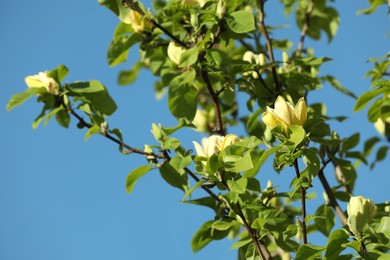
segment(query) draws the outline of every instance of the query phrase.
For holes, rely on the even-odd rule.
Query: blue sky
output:
[[[93,136],[88,142],[84,141],[85,130],[76,129],[74,119],[69,130],[61,128],[52,120],[47,126],[32,130],[31,125],[41,107],[33,100],[7,113],[4,108],[12,95],[25,89],[24,77],[65,64],[71,70],[66,82],[96,79],[105,84],[118,104],[118,111],[108,120],[110,125],[121,129],[128,144],[138,147],[155,142],[149,131],[153,122],[169,126],[175,125],[176,121],[168,112],[166,99],[155,101],[153,90],[153,78],[144,70],[132,86],[120,87],[115,83],[118,70],[129,67],[138,57],[137,50],[131,50],[129,62],[114,68],[109,68],[106,62],[106,51],[118,22],[117,18],[95,1],[53,1],[45,0],[33,1],[21,0],[16,1],[1,1],[0,29],[2,37],[1,43],[0,112],[1,127],[0,146],[0,259],[22,260],[113,259],[236,259],[236,253],[230,249],[231,241],[227,240],[214,242],[197,254],[191,253],[190,244],[192,236],[203,222],[213,218],[213,213],[207,209],[180,203],[183,193],[172,188],[162,180],[157,171],[150,172],[138,182],[132,195],[125,193],[125,178],[131,170],[145,163],[144,157],[135,155],[123,156],[117,150],[116,145],[98,136]],[[356,11],[367,6],[365,1],[338,1],[336,5],[340,12],[341,20],[339,32],[331,45],[307,41],[307,46],[313,46],[318,56],[332,57],[333,61],[324,65],[323,72],[336,76],[344,86],[359,94],[367,90],[370,83],[362,77],[371,66],[365,62],[370,57],[382,56],[389,51],[389,38],[384,37],[389,31],[389,20],[385,6],[371,16],[356,16]],[[330,116],[345,115],[351,117],[344,123],[331,125],[343,137],[359,131],[363,139],[377,134],[372,126],[367,124],[366,111],[356,114],[352,112],[354,100],[341,94],[328,86],[310,96],[309,102],[326,102]],[[371,171],[366,167],[360,168],[355,194],[372,198],[378,203],[389,199],[388,184],[390,179],[387,172],[390,166],[388,159]],[[266,6],[273,10],[268,22],[281,25],[291,22],[284,15],[277,1],[268,1]],[[260,173],[259,178],[263,187],[269,178],[273,178],[275,185],[286,186],[287,170],[280,175]],[[184,131],[178,135],[188,147],[191,141],[200,139],[202,135],[189,131]],[[299,36],[293,21],[292,27],[278,32],[277,36],[291,36],[296,45]],[[322,203],[321,191],[313,203]],[[330,178],[334,175],[330,168],[327,173]]]

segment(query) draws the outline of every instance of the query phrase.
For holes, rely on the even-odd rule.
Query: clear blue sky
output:
[[[127,87],[117,87],[116,77],[119,70],[129,67],[139,56],[136,50],[130,51],[130,62],[115,68],[109,68],[106,62],[106,51],[118,21],[114,15],[95,1],[55,1],[43,0],[33,1],[21,0],[16,1],[1,1],[0,30],[1,34],[0,51],[0,91],[0,126],[0,259],[24,260],[139,259],[236,259],[236,252],[230,250],[231,241],[226,240],[213,243],[199,253],[193,254],[190,248],[190,239],[202,223],[213,218],[213,213],[207,209],[180,203],[183,193],[170,187],[162,180],[157,171],[150,172],[138,182],[132,196],[125,193],[125,178],[130,171],[145,162],[141,156],[134,155],[124,156],[117,152],[117,146],[98,136],[93,136],[88,142],[84,141],[85,130],[76,129],[74,120],[68,130],[61,128],[52,120],[47,126],[32,130],[31,124],[41,107],[32,100],[8,113],[4,108],[12,95],[25,89],[24,77],[45,70],[49,70],[61,63],[67,65],[70,71],[67,81],[98,79],[105,84],[118,104],[118,111],[109,120],[110,125],[122,129],[126,142],[138,147],[155,142],[149,131],[153,122],[169,126],[176,125],[175,119],[167,111],[166,100],[155,102],[153,91],[153,78],[144,70],[134,85]],[[372,65],[365,63],[369,57],[381,56],[389,52],[389,20],[386,6],[372,16],[355,16],[356,11],[366,6],[365,1],[338,1],[336,5],[339,9],[341,18],[340,29],[332,45],[320,45],[308,40],[307,45],[315,46],[317,55],[333,57],[333,61],[325,65],[323,73],[333,74],[347,87],[358,94],[368,90],[369,82],[363,79],[364,72]],[[342,137],[360,130],[363,138],[376,135],[374,128],[366,123],[366,111],[358,114],[351,113],[355,101],[327,87],[311,96],[309,102],[323,101],[328,104],[329,115],[346,115],[352,118],[342,124],[333,124],[333,128],[340,132]],[[388,159],[370,172],[366,167],[361,167],[355,194],[367,196],[378,202],[390,199],[388,189],[390,164]],[[273,10],[268,21],[281,25],[289,22],[277,1],[267,1],[267,7]],[[201,136],[190,131],[185,131],[179,135],[189,147],[191,140],[199,140]],[[299,35],[292,21],[292,28],[281,31],[280,35],[293,36],[292,40],[297,43]],[[281,176],[275,176],[274,183],[283,186],[288,172],[282,172]],[[262,174],[258,175],[264,187],[269,177]],[[321,191],[315,203],[322,203]],[[333,176],[333,172],[329,169],[326,175]]]

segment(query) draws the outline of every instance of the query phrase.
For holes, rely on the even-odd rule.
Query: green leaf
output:
[[[387,1],[385,0],[370,0],[369,3],[370,3],[370,7],[357,11],[357,13],[358,15],[363,14],[367,15],[372,13],[381,5],[386,4]]]
[[[201,198],[192,200],[187,200],[183,201],[183,203],[187,203],[195,205],[199,205],[211,208],[211,209],[215,210],[216,204],[216,202],[214,198],[210,197],[205,197]]]
[[[196,48],[192,48],[185,51],[181,54],[179,64],[181,65],[178,67],[188,67],[194,64],[198,59],[198,49]]]
[[[168,136],[172,134],[178,130],[179,130],[184,127],[193,127],[193,124],[184,118],[180,118],[179,121],[178,125],[174,127],[161,127],[161,128]]]
[[[303,151],[304,157],[304,161],[307,166],[307,169],[309,173],[309,175],[314,177],[317,176],[318,173],[320,168],[320,161],[317,155],[316,150],[315,148],[310,148],[308,149],[304,149]]]
[[[119,72],[118,79],[118,84],[124,86],[124,85],[128,85],[134,82],[137,78],[139,70],[143,67],[143,63],[139,62],[137,62],[131,69],[127,70],[122,70]]]
[[[107,54],[107,60],[110,67],[116,66],[117,65],[126,61],[128,57],[128,53],[130,49],[135,43],[139,42],[142,38],[138,33],[134,33],[129,36],[123,35],[112,41],[108,49]]]
[[[175,156],[170,160],[170,164],[178,171],[182,169],[183,169],[188,166],[192,163],[192,159],[191,156],[182,157],[180,156]]]
[[[166,162],[159,168],[160,172],[161,175],[166,182],[172,186],[180,189],[186,192],[186,188],[188,184],[188,178],[186,174],[181,175],[170,163]]]
[[[48,73],[49,76],[53,78],[59,83],[68,75],[69,71],[69,69],[64,65],[60,64],[58,67],[52,70]]]
[[[242,247],[252,242],[252,239],[250,238],[244,238],[234,243],[231,247],[231,249],[234,249]]]
[[[246,187],[248,183],[248,182],[247,178],[243,177],[236,181],[230,180],[227,181],[227,184],[231,191],[236,192],[240,194],[244,194],[246,191]]]
[[[177,119],[184,118],[188,120],[188,121],[192,121],[194,117],[196,112],[197,100],[197,91],[193,85],[193,82],[195,78],[195,70],[189,70],[174,78],[171,82],[168,93],[168,106],[171,112]]]
[[[47,92],[45,88],[43,87],[41,88],[29,88],[24,91],[25,92],[18,93],[12,96],[6,108],[8,112],[9,111],[14,108],[22,104],[30,98],[35,95],[40,94],[44,94]]]
[[[98,2],[99,4],[104,6],[111,10],[115,15],[119,15],[119,10],[117,2],[117,0],[98,0]]]
[[[50,111],[47,115],[44,122],[44,126],[47,126],[47,124],[51,117],[53,116],[61,110],[64,109],[61,105],[60,107],[55,108]]]
[[[231,154],[233,155],[226,154],[228,155],[223,154],[223,166],[229,170],[229,171],[236,172],[241,172],[249,170],[253,168],[253,165],[251,155],[249,151],[242,156],[238,155]]]
[[[194,190],[202,186],[206,181],[205,180],[201,180],[199,181],[189,190],[188,190],[182,199],[182,201],[183,203],[185,199],[191,195]]]
[[[257,169],[260,170],[261,167],[268,158],[270,156],[274,153],[280,148],[278,145],[267,150],[262,154],[257,162],[255,162],[255,168],[259,168]],[[258,172],[258,171],[252,171],[248,170],[250,171],[246,172],[244,176],[248,178],[254,177]]]
[[[294,145],[294,149],[295,148],[300,145],[305,138],[306,137],[306,133],[302,126],[297,125],[293,125],[288,128],[292,131],[291,132],[290,136],[288,140],[290,142]]]
[[[101,129],[99,125],[93,125],[93,126],[89,128],[85,136],[85,141],[89,141],[87,140],[89,139],[91,135],[100,133],[101,131]]]
[[[299,247],[296,254],[295,260],[312,260],[317,259],[326,248],[326,247],[317,246],[309,244],[304,244],[300,246]]]
[[[217,230],[224,231],[229,229],[238,223],[234,220],[229,221],[217,220],[212,224],[212,228]]]
[[[238,33],[246,33],[255,30],[255,26],[254,22],[255,18],[254,18],[253,14],[243,10],[239,11],[234,12],[227,16],[227,24],[228,26],[233,32]]]
[[[103,91],[105,90],[105,88],[100,82],[95,80],[90,80],[92,81],[83,82],[79,82],[73,83],[66,85],[66,87],[71,93],[76,94],[93,93]]]
[[[69,91],[70,95],[78,97],[83,101],[91,105],[94,111],[100,113],[104,115],[111,115],[117,108],[115,101],[111,97],[106,89],[103,84],[96,80],[92,80],[87,82],[79,82],[66,85],[66,89]]]
[[[211,226],[213,223],[213,221],[208,221],[204,223],[195,234],[191,242],[192,251],[194,252],[198,252],[213,240],[211,234]]]
[[[61,109],[55,114],[56,120],[58,124],[65,128],[68,128],[69,126],[70,120],[70,116],[68,112],[67,113],[65,109]]]
[[[322,79],[326,81],[333,87],[337,90],[355,99],[357,99],[357,96],[351,91],[343,87],[337,79],[332,76],[328,75],[327,75],[322,78]]]
[[[354,134],[346,139],[347,140],[343,140],[342,146],[341,150],[343,151],[341,152],[346,152],[351,149],[357,146],[360,140],[360,134],[358,133],[356,133]]]
[[[343,245],[341,244],[348,243],[349,239],[349,233],[344,229],[338,229],[331,233],[328,239],[328,242],[326,248],[325,258],[328,259],[338,259],[339,256],[342,251],[346,248],[341,246]]]
[[[148,165],[144,165],[146,166],[141,166],[134,170],[127,176],[126,183],[126,190],[128,194],[132,193],[135,184],[138,180],[138,179],[151,170],[152,170],[152,167]]]
[[[378,86],[378,88],[374,89],[371,90],[362,94],[355,103],[354,112],[357,112],[365,108],[365,107],[371,100],[377,96],[386,92],[390,91],[390,81],[383,80],[380,80],[373,82],[372,86]]]
[[[320,216],[324,218],[318,218],[314,219],[314,223],[316,228],[323,234],[326,236],[329,236],[329,234],[335,224],[335,216],[333,211],[331,207],[324,204],[317,208],[317,209],[315,213],[316,216]]]

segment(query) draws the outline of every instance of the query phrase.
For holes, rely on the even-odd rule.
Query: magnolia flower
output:
[[[59,93],[59,89],[60,89],[59,85],[53,78],[48,76],[48,72],[46,71],[44,72],[39,72],[38,74],[26,77],[25,80],[26,83],[29,88],[39,88],[43,87],[46,88],[47,92],[56,95],[60,94]]]
[[[376,213],[377,208],[372,200],[365,198],[361,196],[351,197],[349,203],[347,207],[348,219],[348,225],[350,229],[355,235],[359,235],[363,230],[366,225],[371,222]]]
[[[152,29],[153,26],[151,22],[146,19],[144,19],[142,15],[139,13],[133,10],[130,10],[129,14],[122,20],[123,23],[130,24],[134,30],[136,32],[140,33],[146,30],[147,29]]]
[[[265,124],[272,129],[280,125],[288,129],[291,125],[298,125],[302,126],[305,124],[307,117],[307,111],[306,104],[304,98],[300,98],[297,103],[295,107],[285,100],[282,96],[278,96],[275,102],[274,109],[267,106],[267,111],[262,114],[262,119]]]
[[[228,146],[234,143],[239,141],[239,139],[236,135],[232,134],[229,134],[224,137],[222,136],[217,135],[213,135],[207,138],[203,138],[202,141],[202,145],[194,141],[193,142],[197,155],[200,156],[209,158],[210,157],[215,153],[222,151]]]

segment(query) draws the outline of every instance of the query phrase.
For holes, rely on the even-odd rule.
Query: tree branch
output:
[[[261,33],[265,36],[268,53],[269,58],[272,64],[273,63],[275,62],[272,45],[272,42],[270,38],[264,22],[264,15],[265,17],[264,8],[265,0],[259,0],[259,4],[260,8],[259,7],[260,13],[260,29]],[[275,89],[279,92],[280,91],[280,87],[277,74],[275,65],[274,64],[271,68],[272,74],[274,81],[275,85]]]
[[[127,153],[134,153],[143,155],[148,156],[153,156],[153,157],[162,159],[165,158],[162,154],[158,154],[150,152],[146,152],[143,150],[136,148],[133,147],[123,142],[109,133],[106,133],[100,132],[100,134],[110,140],[124,148],[127,149]],[[85,127],[87,128],[91,128],[94,126],[93,125],[87,122],[75,111],[71,108],[67,108],[69,113],[70,113],[79,120],[78,127],[81,128]]]
[[[347,218],[338,203],[328,182],[324,174],[324,169],[329,162],[331,162],[331,159],[326,160],[328,161],[323,162],[323,164],[319,171],[318,176],[325,191],[328,197],[330,205],[334,209],[340,220],[343,226],[347,225]]]
[[[153,26],[158,28],[162,31],[168,36],[175,42],[185,48],[188,48],[188,45],[175,36],[166,29],[160,25],[157,21],[153,19],[148,17],[144,17],[145,15],[145,12],[131,1],[129,0],[123,0],[122,2],[125,7],[129,7],[129,8],[143,16],[146,21],[147,21],[153,24]]]
[[[305,22],[302,27],[301,32],[300,38],[297,49],[297,56],[300,57],[302,52],[305,38],[307,34],[307,30],[308,30],[310,24],[311,14],[314,8],[314,4],[312,0],[310,0],[309,3],[307,10],[305,14]]]
[[[300,186],[301,194],[301,204],[302,208],[301,212],[302,216],[302,229],[304,244],[307,244],[308,242],[307,237],[306,224],[305,220],[306,216],[306,190],[304,187]],[[298,164],[298,159],[295,159],[294,162],[294,168],[298,179],[301,177]]]

